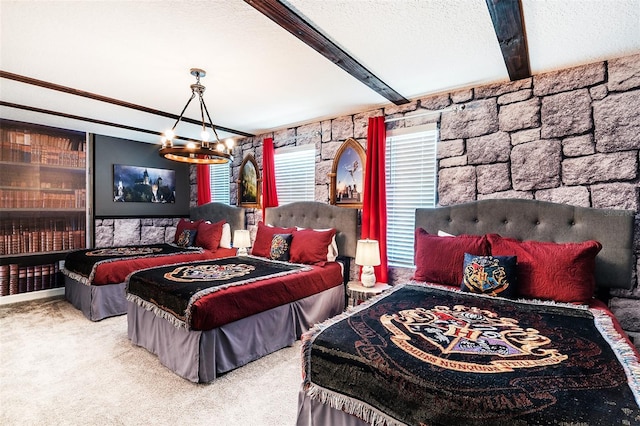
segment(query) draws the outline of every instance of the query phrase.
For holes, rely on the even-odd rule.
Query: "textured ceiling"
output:
[[[164,111],[177,115],[190,95],[189,85],[195,82],[188,69],[195,67],[207,70],[205,100],[215,124],[255,134],[387,105],[388,101],[338,67],[241,0],[193,1],[0,1],[0,69],[6,71]],[[484,0],[289,0],[288,5],[388,85],[408,99],[429,94],[505,80],[508,75]],[[640,0],[522,0],[532,74],[535,74],[640,52]],[[0,100],[161,132],[173,124],[171,119],[24,84],[0,78]],[[0,106],[0,117],[156,143],[157,136]],[[181,136],[198,137],[198,126],[182,124],[176,129]],[[185,116],[198,118],[198,110],[190,107]]]

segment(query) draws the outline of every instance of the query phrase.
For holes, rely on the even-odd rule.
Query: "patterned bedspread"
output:
[[[309,396],[375,424],[441,425],[460,424],[470,425],[571,424],[599,425],[604,424],[640,424],[640,363],[637,351],[618,333],[610,316],[600,309],[546,303],[517,301],[477,295],[412,283],[395,287],[380,298],[359,307],[352,313],[325,323],[304,337],[304,388]]]
[[[242,286],[260,281],[274,280],[278,278],[311,270],[308,266],[275,261],[249,256],[241,256],[210,260],[169,265],[135,272],[128,278],[126,287],[127,299],[155,312],[159,316],[164,318],[176,325],[190,329],[192,321],[193,307],[200,299],[226,289]],[[247,297],[254,297],[251,293]]]
[[[65,265],[62,272],[72,278],[87,285],[94,285],[118,283],[123,282],[127,275],[135,270],[149,267],[157,264],[176,263],[181,261],[205,259],[212,257],[200,248],[184,248],[169,244],[160,244],[98,248],[73,251],[66,256]],[[147,260],[147,262],[140,262],[140,260]],[[104,271],[99,271],[100,267]]]

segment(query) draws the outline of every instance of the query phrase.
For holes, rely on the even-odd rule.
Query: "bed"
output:
[[[92,321],[98,321],[106,318],[125,314],[127,310],[125,292],[125,279],[133,271],[167,263],[223,257],[234,255],[236,250],[230,248],[230,236],[233,230],[245,228],[245,209],[218,203],[209,203],[190,208],[190,220],[180,220],[179,231],[184,223],[185,228],[193,228],[197,231],[198,225],[209,227],[207,221],[214,224],[224,221],[228,226],[225,232],[230,234],[224,237],[229,241],[215,248],[191,247],[183,248],[173,244],[160,244],[79,250],[67,255],[62,271],[65,281],[65,299]]]
[[[640,356],[604,303],[592,297],[595,284],[602,295],[612,288],[630,288],[633,259],[633,211],[581,208],[536,200],[481,200],[483,201],[416,211],[415,259],[417,280],[394,286],[390,291],[320,325],[303,336],[303,383],[299,395],[298,426],[331,424],[336,426],[391,425],[417,425],[640,424]],[[466,290],[470,287],[487,290],[482,294]],[[574,266],[559,269],[563,262]]]
[[[357,218],[357,211],[315,202],[299,202],[265,210],[265,224],[260,222],[250,256],[176,265],[171,271],[155,268],[131,274],[127,290],[128,304],[128,336],[133,344],[140,346],[157,355],[160,363],[188,381],[204,383],[213,381],[220,375],[290,345],[315,324],[342,312],[345,306],[345,286],[349,269],[347,259],[355,257]],[[166,278],[166,273],[187,276],[201,275],[204,270],[213,271],[209,282],[199,281],[202,287],[192,291],[182,301],[170,306],[168,291],[184,292],[187,285],[177,286],[175,279]],[[302,270],[256,276],[245,274],[242,278],[233,277],[214,283],[216,271],[251,268],[265,262],[272,268],[302,268]],[[291,236],[289,261],[265,259],[263,250],[280,253],[274,241]],[[301,258],[298,250],[311,250],[317,246],[321,247],[320,253],[312,254],[321,258]],[[329,246],[333,244],[332,238],[325,240],[327,233],[335,238],[336,258],[329,258]],[[323,242],[318,244],[305,244],[317,236],[321,236]],[[156,281],[157,276],[162,276],[166,280]],[[186,274],[181,268],[190,267]],[[305,260],[301,265],[297,260]]]

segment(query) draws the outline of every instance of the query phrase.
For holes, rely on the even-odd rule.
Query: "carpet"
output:
[[[157,357],[144,349],[133,345],[128,341],[126,315],[95,322],[89,321],[65,300],[57,298],[0,306],[0,425],[173,425],[177,424],[200,425],[294,425],[296,420],[298,391],[301,383],[300,342],[226,374],[210,384],[195,384],[180,378],[159,363]]]

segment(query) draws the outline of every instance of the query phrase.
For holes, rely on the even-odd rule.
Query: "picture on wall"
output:
[[[348,138],[339,149],[336,154],[330,176],[331,180],[331,192],[330,194],[331,204],[340,206],[361,208],[363,199],[363,182],[366,154],[359,142],[352,138]]]
[[[249,154],[244,159],[240,168],[240,174],[238,182],[238,205],[244,207],[251,207],[255,208],[260,207],[260,185],[261,181],[259,174],[258,167],[253,155]]]
[[[114,164],[113,169],[113,202],[140,202],[163,203],[175,203],[175,197],[176,179],[174,170]]]

